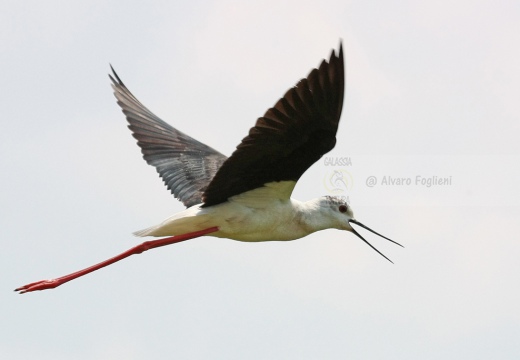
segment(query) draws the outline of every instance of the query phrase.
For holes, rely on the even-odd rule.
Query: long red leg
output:
[[[147,250],[172,244],[202,236],[219,230],[217,226],[202,230],[180,235],[151,241],[147,241],[128,250],[116,256],[97,264],[84,269],[55,279],[38,281],[20,287],[14,290],[21,294],[29,292],[55,288],[67,282],[107,266],[135,254],[139,254]]]

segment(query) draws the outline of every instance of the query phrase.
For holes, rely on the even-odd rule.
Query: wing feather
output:
[[[261,187],[268,183],[284,181],[297,181],[306,170],[322,156],[335,146],[337,129],[343,105],[344,87],[344,64],[342,46],[340,43],[338,54],[332,51],[329,61],[323,60],[319,67],[311,71],[306,79],[299,81],[296,86],[288,90],[282,98],[259,119],[231,156],[222,165],[202,196],[204,207],[218,204],[233,196]],[[291,196],[289,191],[287,197]]]
[[[167,187],[175,197],[188,207],[201,203],[203,192],[227,157],[210,147],[194,139],[174,128],[155,115],[137,100],[134,95],[130,92],[112,68],[113,76],[109,75],[117,102],[125,115],[133,135],[141,149],[144,158],[147,163],[155,167]]]

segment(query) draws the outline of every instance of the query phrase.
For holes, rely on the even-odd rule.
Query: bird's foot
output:
[[[23,294],[29,292],[42,290],[55,288],[56,287],[62,284],[62,282],[57,279],[53,279],[49,280],[43,280],[31,283],[20,287],[13,290],[19,292],[19,294]]]

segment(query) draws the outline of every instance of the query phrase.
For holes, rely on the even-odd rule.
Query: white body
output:
[[[336,204],[331,202],[329,197],[318,198],[307,202],[301,202],[288,197],[294,187],[295,182],[289,181],[268,183],[265,186],[236,196],[221,204],[205,208],[196,205],[174,215],[158,225],[136,232],[136,236],[171,236],[189,233],[217,226],[219,231],[207,235],[243,241],[295,240],[316,231],[331,228],[350,230],[349,220],[354,216],[350,209],[345,213],[338,212]]]

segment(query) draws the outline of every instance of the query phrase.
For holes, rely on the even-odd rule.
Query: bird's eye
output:
[[[345,205],[340,205],[338,209],[341,213],[343,213],[347,212],[347,206]]]

